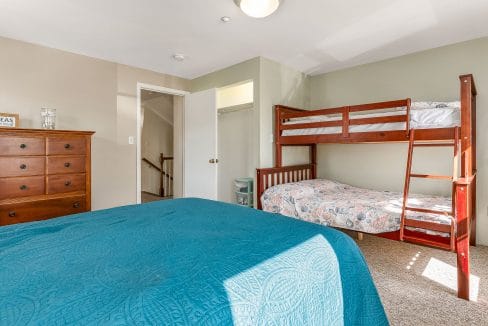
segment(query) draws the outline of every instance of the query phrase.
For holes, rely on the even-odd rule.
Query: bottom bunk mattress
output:
[[[282,184],[267,189],[261,197],[262,206],[265,211],[278,213],[299,219],[324,225],[375,234],[395,231],[399,230],[403,200],[403,193],[384,191],[378,191],[354,187],[334,181],[322,179],[315,179],[292,183]],[[451,211],[451,199],[447,197],[419,195],[410,194],[408,203],[409,207],[426,208],[449,212]],[[451,217],[439,215],[408,212],[407,216],[413,219],[451,225]],[[435,235],[447,236],[448,234],[432,231],[413,229]]]
[[[177,199],[87,213],[38,222],[0,227],[0,325],[238,325],[387,325],[388,321],[363,256],[353,240],[340,232],[327,227],[239,206],[198,199]]]

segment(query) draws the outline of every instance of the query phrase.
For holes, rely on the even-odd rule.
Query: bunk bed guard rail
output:
[[[275,138],[280,144],[287,145],[309,143],[331,142],[335,140],[342,142],[346,139],[356,140],[362,142],[367,141],[365,136],[369,135],[372,141],[407,140],[409,131],[411,98],[406,99],[333,108],[314,110],[303,110],[280,105],[275,106],[275,120],[276,118]],[[371,132],[351,132],[349,127],[353,126],[383,124],[389,123],[405,123],[405,129],[375,133]],[[341,128],[341,132],[322,135],[304,135],[282,136],[283,130],[295,130],[315,128],[326,128],[331,127]],[[369,111],[385,111],[386,115],[363,117],[359,116],[355,117],[354,114],[364,113]],[[291,119],[299,119],[304,118],[310,119],[294,123],[289,123]],[[405,108],[401,115],[391,110]],[[323,119],[318,119],[318,117],[323,117]]]

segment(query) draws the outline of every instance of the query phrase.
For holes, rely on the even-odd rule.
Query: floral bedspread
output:
[[[267,189],[261,197],[263,210],[276,213],[319,224],[348,229],[368,233],[379,233],[395,231],[400,228],[401,213],[403,197],[402,193],[386,191],[377,191],[355,187],[334,181],[321,179],[316,179],[279,185]],[[451,211],[451,199],[447,197],[410,194],[408,206],[428,208],[443,211]],[[431,214],[423,214],[408,212],[409,218],[428,221],[450,225],[452,221],[449,217]],[[424,230],[426,232],[433,234],[443,234]]]

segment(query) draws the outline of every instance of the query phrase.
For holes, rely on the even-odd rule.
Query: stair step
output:
[[[452,212],[448,212],[444,211],[434,210],[422,208],[409,207],[405,207],[405,210],[410,211],[422,213],[427,213],[439,215],[449,216],[453,216]]]
[[[419,178],[433,179],[444,180],[453,180],[453,178],[452,176],[440,175],[420,174],[410,174],[410,177]]]
[[[404,226],[412,227],[417,228],[434,231],[447,233],[451,233],[451,225],[437,223],[433,222],[416,220],[415,219],[405,218],[404,221]]]

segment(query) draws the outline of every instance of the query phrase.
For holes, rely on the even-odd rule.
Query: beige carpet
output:
[[[457,298],[456,291],[449,287],[456,287],[456,254],[449,252],[365,235],[363,240],[358,242],[365,256],[376,284],[389,319],[392,325],[437,325],[441,326],[454,325],[488,325],[488,247],[471,247],[471,282],[473,292],[477,292],[476,301],[469,302]]]
[[[162,197],[146,192],[141,192],[141,199],[142,203],[147,203],[155,201],[162,200],[172,199],[172,196],[166,197]]]

